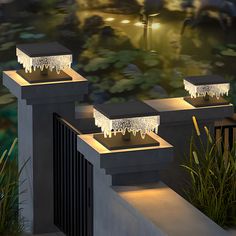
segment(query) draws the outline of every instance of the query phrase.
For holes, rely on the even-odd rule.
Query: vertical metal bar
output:
[[[55,206],[57,205],[57,197],[56,199],[55,195],[57,191],[57,190],[56,177],[55,179],[57,169],[55,168],[56,162],[56,158],[57,156],[56,151],[57,153],[56,138],[54,137],[57,137],[56,132],[57,134],[56,127],[56,120],[54,115],[53,118],[53,189],[54,205],[54,224],[57,224],[57,218],[56,218],[58,214],[57,210]]]
[[[74,218],[75,231],[75,235],[80,235],[79,232],[79,226],[80,228],[79,222],[80,224],[79,218],[79,214],[80,210],[79,205],[80,200],[79,195],[79,179],[78,181],[79,175],[79,161],[78,154],[76,151],[74,154],[74,164],[75,162],[74,169],[75,174],[74,177],[74,183],[75,181],[74,190],[74,202],[75,206],[74,208],[74,212],[75,220]],[[76,137],[74,137],[74,146],[76,149]]]
[[[53,159],[54,161],[54,197],[54,221],[58,228],[68,236],[93,236],[93,167],[84,157],[81,153],[77,151],[77,133],[74,128],[58,116],[55,115],[53,121],[53,126],[54,138],[53,143],[54,147],[53,151],[54,155]]]
[[[82,189],[83,181],[82,183],[83,177],[82,179],[83,171],[83,161],[81,157],[81,155],[82,154],[78,153],[79,163],[79,187],[78,185],[79,191],[79,222],[80,220],[79,224],[80,226],[79,230],[80,234],[78,235],[82,236],[83,234],[83,198]]]
[[[70,184],[69,182],[70,190],[70,235],[72,236],[74,235],[73,230],[74,227],[73,224],[73,194],[74,185],[73,180],[73,162],[72,164],[73,160],[73,132],[71,129],[70,134],[70,138],[69,136],[70,140]]]
[[[230,149],[228,150],[231,150],[233,146],[233,127],[229,127],[228,132],[228,139],[229,147]]]
[[[60,226],[63,230],[64,228],[63,217],[64,213],[63,208],[64,204],[63,191],[63,184],[64,176],[63,165],[64,167],[63,162],[63,151],[64,147],[63,138],[63,126],[61,122],[59,120],[60,128],[60,150],[61,148],[60,153],[60,179],[59,177],[60,181],[60,212],[61,212],[60,219]]]
[[[69,164],[69,146],[68,137],[69,131],[66,125],[65,128],[65,149],[66,147],[65,158],[64,156],[66,165],[65,168],[65,177],[66,181],[65,190],[66,199],[65,204],[66,214],[65,218],[66,224],[66,231],[68,236],[69,234],[69,199],[70,201],[69,196]]]
[[[88,210],[87,205],[87,199],[88,201],[87,192],[87,162],[83,157],[84,161],[84,173],[83,186],[84,202],[83,207],[84,205],[84,236],[87,236],[87,208]]]

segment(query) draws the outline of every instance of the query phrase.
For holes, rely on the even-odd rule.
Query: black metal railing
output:
[[[217,141],[220,138],[222,138],[222,146],[224,149],[228,149],[228,147],[230,151],[231,150],[235,141],[236,141],[236,124],[226,124],[228,125],[221,124],[223,125],[219,125],[215,126],[215,137]]]
[[[77,135],[81,133],[77,130],[65,120],[54,113],[53,123],[54,147],[54,223],[60,230],[68,236],[93,236],[93,165],[87,161],[81,153],[77,151]]]

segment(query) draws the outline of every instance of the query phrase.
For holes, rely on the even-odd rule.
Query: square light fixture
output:
[[[184,100],[196,107],[212,106],[229,104],[229,102],[225,100],[222,96],[224,95],[228,95],[229,89],[230,89],[230,85],[225,79],[220,76],[216,75],[207,75],[205,76],[196,76],[188,77],[184,79],[184,84],[185,90],[187,90],[191,96],[189,97],[185,97]]]
[[[72,78],[63,71],[64,70],[71,67],[72,59],[72,55],[71,51],[60,44],[56,42],[51,42],[47,43],[41,43],[23,44],[17,45],[16,49],[16,53],[19,63],[23,65],[24,70],[18,70],[17,73],[26,80],[31,83],[55,81],[71,80]]]
[[[124,103],[94,105],[94,114],[95,122],[96,126],[101,127],[103,134],[95,134],[94,138],[104,146],[110,150],[132,148],[139,147],[156,146],[160,144],[157,141],[148,135],[148,133],[153,131],[157,133],[160,122],[160,117],[157,111],[148,105],[143,102],[139,101],[132,101]]]

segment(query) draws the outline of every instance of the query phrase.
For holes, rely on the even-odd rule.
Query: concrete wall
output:
[[[153,236],[160,236],[167,235],[160,230],[150,221],[144,217],[134,208],[130,205],[117,194],[110,186],[111,182],[110,176],[106,175],[100,170],[94,168],[94,236]]]

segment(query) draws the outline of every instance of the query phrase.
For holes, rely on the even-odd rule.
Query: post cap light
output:
[[[23,65],[25,72],[32,72],[32,68],[35,72],[36,68],[40,68],[41,71],[45,68],[50,70],[51,72],[54,68],[58,74],[60,71],[71,67],[72,59],[72,52],[60,44],[56,42],[51,42],[49,43],[43,43],[23,44],[17,45],[16,49],[16,53],[18,60],[19,63]]]
[[[140,132],[142,138],[145,138],[146,133],[153,131],[157,132],[160,121],[160,116],[156,114],[158,112],[146,104],[142,102],[138,101],[133,101],[131,102],[115,104],[111,104],[95,105],[94,108],[94,112],[95,124],[102,129],[105,137],[111,137],[112,132],[115,134],[120,131],[124,136],[125,132],[132,132],[135,136],[137,132]]]
[[[191,96],[190,98],[188,97],[185,98],[186,101],[195,106],[201,106],[218,105],[222,105],[227,104],[229,103],[222,98],[220,98],[224,95],[228,95],[229,89],[230,89],[230,85],[223,77],[216,75],[208,75],[204,76],[194,76],[185,78],[183,82],[184,82],[184,86],[185,90],[187,90]]]
[[[22,64],[24,69],[18,70],[17,73],[24,79],[30,83],[43,83],[48,82],[63,81],[72,80],[72,77],[65,71],[71,68],[72,59],[72,55],[71,51],[60,44],[56,42],[50,42],[48,43],[41,43],[23,44],[17,45],[16,49],[16,53],[19,63]]]
[[[131,101],[124,103],[94,105],[94,114],[95,122],[96,126],[101,127],[103,134],[103,139],[99,135],[99,140],[104,144],[110,142],[111,146],[115,145],[116,141],[115,139],[126,139],[124,138],[127,134],[131,136],[125,141],[128,147],[129,146],[129,142],[137,146],[142,145],[148,145],[148,142],[150,142],[150,137],[145,136],[152,131],[158,132],[158,127],[160,123],[160,117],[157,111],[148,105],[143,102],[139,101]],[[137,135],[138,132],[141,135]],[[116,146],[119,147],[118,143]],[[134,140],[129,140],[130,138]],[[115,136],[119,136],[118,138]],[[113,141],[106,141],[111,140]]]
[[[185,90],[187,90],[190,94],[192,98],[194,98],[208,95],[212,97],[216,96],[218,99],[221,95],[222,96],[226,94],[227,96],[230,88],[230,87],[229,83],[223,78],[221,76],[215,75],[211,75],[207,76],[198,76],[188,77],[184,79],[184,84]]]

